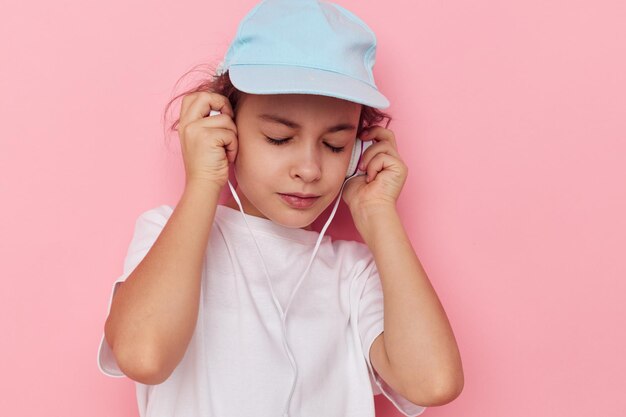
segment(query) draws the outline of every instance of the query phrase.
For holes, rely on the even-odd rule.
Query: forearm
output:
[[[202,267],[210,231],[214,218],[219,195],[219,187],[201,183],[192,183],[187,186],[168,221],[146,256],[117,290],[111,305],[111,311],[105,325],[105,335],[122,370],[130,377],[153,379],[152,383],[157,383],[168,376],[182,358],[195,328],[198,314]]]
[[[459,391],[463,383],[463,376],[460,356],[454,335],[444,310],[406,234],[395,207],[389,206],[358,215],[355,223],[364,240],[372,252],[379,272],[384,294],[384,345],[394,374],[404,381],[406,386],[410,386],[413,392],[432,393]]]

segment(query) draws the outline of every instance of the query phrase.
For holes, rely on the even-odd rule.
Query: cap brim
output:
[[[388,108],[390,104],[389,100],[376,89],[364,82],[342,74],[334,72],[295,66],[261,65],[234,64],[228,70],[232,84],[241,91],[252,94],[313,94],[334,97],[362,104],[375,108],[382,109]]]

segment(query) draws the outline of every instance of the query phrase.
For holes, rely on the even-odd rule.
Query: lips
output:
[[[283,194],[279,193],[281,199],[293,208],[300,209],[308,208],[312,206],[319,198],[319,196],[308,194],[296,193],[298,194]]]
[[[294,193],[286,193],[282,195],[284,195],[297,196],[295,197],[305,198],[320,197],[317,195],[312,194]]]

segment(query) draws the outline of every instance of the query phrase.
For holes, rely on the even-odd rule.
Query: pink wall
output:
[[[399,204],[407,230],[452,323],[462,353],[466,382],[462,396],[446,406],[429,409],[425,415],[453,417],[585,415],[611,417],[625,416],[626,328],[626,214],[626,7],[624,1],[490,1],[452,2],[387,0],[383,2],[339,1],[365,19],[378,34],[379,46],[376,74],[380,89],[391,99],[392,127],[410,172]],[[183,186],[184,173],[176,136],[168,147],[163,140],[161,114],[177,79],[195,64],[220,60],[240,20],[256,1],[185,2],[159,1],[57,2],[4,0],[0,14],[0,111],[3,131],[0,137],[0,254],[3,271],[0,298],[0,367],[4,379],[0,403],[3,416],[136,416],[133,381],[106,377],[98,372],[96,357],[112,282],[120,273],[137,214],[162,203],[175,204]],[[375,398],[379,416],[400,416],[383,396]],[[346,226],[334,230],[356,237]]]

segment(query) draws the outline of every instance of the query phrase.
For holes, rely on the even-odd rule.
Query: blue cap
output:
[[[241,20],[236,34],[217,70],[218,76],[228,71],[232,83],[237,89],[252,94],[313,94],[335,97],[381,109],[389,107],[389,100],[377,90],[373,74],[377,43],[375,34],[362,20],[346,9],[336,4],[315,0],[262,0]]]

